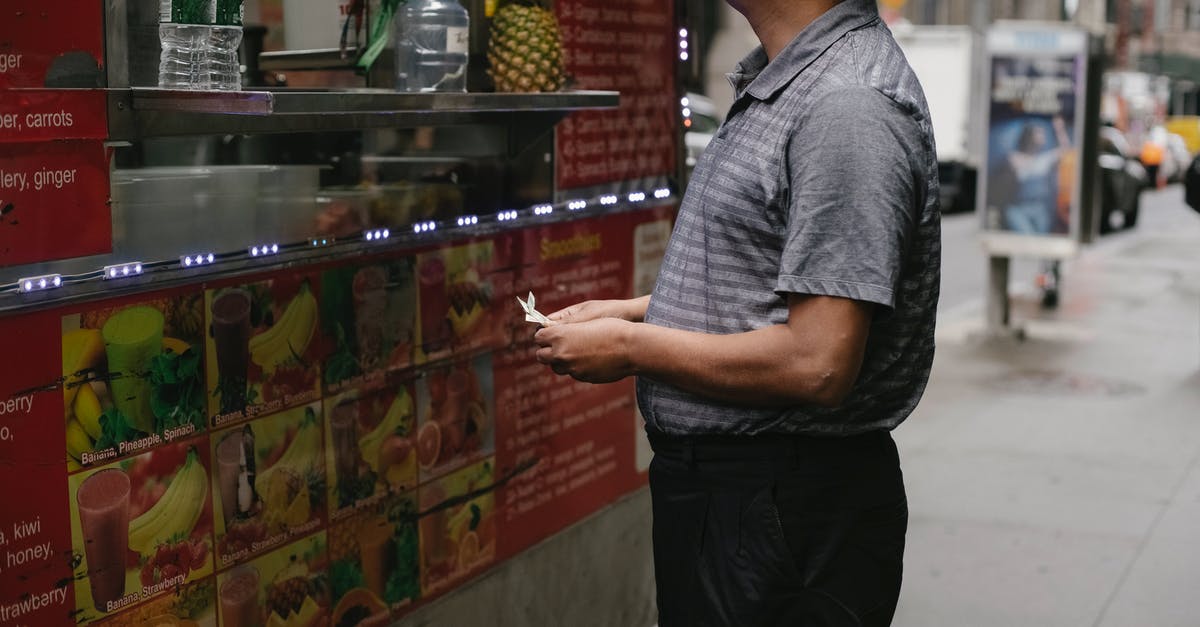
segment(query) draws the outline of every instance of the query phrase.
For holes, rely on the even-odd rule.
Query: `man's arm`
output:
[[[639,298],[624,300],[596,300],[579,303],[550,314],[546,317],[555,322],[565,324],[583,322],[603,318],[617,318],[632,322],[643,322],[651,297],[647,295]]]
[[[545,328],[537,333],[538,359],[560,373],[594,383],[610,382],[632,375],[644,376],[716,401],[748,406],[777,407],[801,405],[836,406],[842,403],[858,378],[874,307],[869,303],[834,297],[790,295],[788,323],[734,335],[712,335],[628,322],[612,318]]]

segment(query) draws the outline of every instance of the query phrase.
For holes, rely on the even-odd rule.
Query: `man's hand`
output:
[[[549,366],[559,375],[569,375],[578,380],[594,384],[615,382],[634,374],[632,361],[629,354],[627,338],[634,323],[613,317],[600,317],[592,320],[545,327],[538,331],[533,338],[539,347],[536,356],[539,362]]]
[[[555,322],[565,324],[581,323],[604,318],[615,318],[632,322],[641,322],[644,318],[649,296],[630,300],[593,300],[573,305],[548,315],[549,319]]]

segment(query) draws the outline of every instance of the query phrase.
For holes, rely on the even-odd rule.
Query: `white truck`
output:
[[[979,169],[986,89],[987,69],[984,65],[982,42],[974,30],[966,26],[922,26],[900,23],[892,26],[893,32],[923,87],[929,105],[937,148],[943,212],[973,211],[976,203],[976,182]]]

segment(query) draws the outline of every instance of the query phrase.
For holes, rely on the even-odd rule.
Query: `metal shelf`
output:
[[[351,70],[355,69],[360,50],[354,49],[348,49],[345,53],[339,48],[316,49],[293,51],[289,50],[281,51],[264,52],[259,55],[259,69],[263,71],[310,71],[333,70]]]
[[[301,91],[291,90],[228,92],[194,92],[141,88],[109,90],[110,139],[118,141],[177,136],[347,131],[360,129],[485,124],[505,125],[526,137],[535,137],[549,131],[564,116],[573,111],[617,108],[620,99],[617,92],[579,91],[525,94],[501,93],[400,93],[388,90]]]

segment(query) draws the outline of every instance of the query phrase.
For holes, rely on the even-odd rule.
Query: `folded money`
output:
[[[551,326],[555,323],[535,309],[535,298],[532,292],[529,292],[527,300],[523,301],[520,297],[516,297],[517,301],[522,307],[526,314],[526,322],[534,323],[544,326]]]

